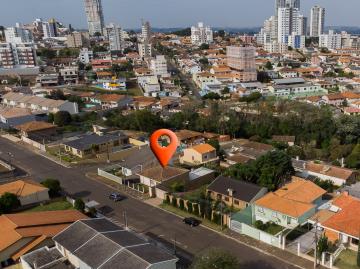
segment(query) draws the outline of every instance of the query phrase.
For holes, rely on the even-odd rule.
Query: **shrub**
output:
[[[187,205],[188,211],[190,214],[193,213],[193,207],[192,202],[188,201],[187,200]]]
[[[167,194],[166,197],[164,201],[164,204],[168,204],[169,206],[170,202],[170,198]]]
[[[61,186],[59,181],[54,179],[49,178],[40,183],[43,185],[43,186],[49,189],[49,194],[51,197],[58,196],[61,190]]]
[[[179,202],[179,208],[182,210],[186,209],[185,208],[184,204],[184,200],[182,199],[180,199]]]
[[[9,213],[13,210],[20,206],[20,202],[15,194],[9,193],[4,193],[0,198],[0,214],[5,213]]]
[[[84,201],[80,198],[77,198],[75,201],[74,208],[79,211],[84,212],[85,210],[85,205]]]
[[[170,202],[172,202],[172,206],[177,207],[177,198],[176,197],[172,197],[172,201]]]
[[[198,215],[196,216],[200,216],[199,207],[199,205],[198,204],[194,204],[193,207],[193,214]]]

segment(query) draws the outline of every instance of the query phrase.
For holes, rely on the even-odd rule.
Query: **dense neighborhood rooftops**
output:
[[[3,97],[4,100],[13,101],[19,103],[33,104],[45,107],[56,108],[68,102],[69,101],[59,100],[55,100],[36,96],[26,95],[18,93],[11,92],[6,94]]]
[[[164,168],[160,166],[155,166],[157,167],[150,168],[143,171],[139,173],[139,175],[145,177],[161,182],[161,181],[165,181],[174,177],[184,174],[189,173],[189,170],[188,170],[181,168],[174,167],[168,166]]]
[[[180,130],[176,132],[175,133],[180,141],[181,141],[193,138],[201,137],[202,135],[202,133],[194,131],[188,130]]]
[[[7,107],[1,108],[0,106],[0,116],[1,116],[8,119],[10,118],[14,118],[28,116],[32,115],[32,113],[29,109],[23,108]]]
[[[91,219],[85,221],[81,220],[73,224],[67,229],[63,231],[53,238],[53,240],[76,256],[83,262],[92,268],[117,268],[112,266],[121,264],[121,268],[148,268],[151,264],[169,261],[176,262],[177,258],[166,251],[149,243],[146,239],[140,237],[136,234],[112,223],[106,219]]]
[[[260,191],[264,190],[265,188],[243,181],[235,179],[229,177],[219,176],[207,187],[208,191],[212,191],[226,196],[230,196],[229,193],[229,189],[232,190],[233,195],[232,196],[237,199],[250,203],[258,195]]]
[[[56,128],[57,126],[50,123],[45,122],[41,121],[33,121],[29,122],[16,126],[16,130],[17,129],[24,132],[32,132],[44,130],[49,129]]]
[[[27,196],[35,193],[47,190],[49,190],[43,186],[42,185],[32,181],[28,180],[18,180],[13,182],[12,182],[1,185],[0,186],[0,196],[4,194],[5,193],[10,193],[14,194],[19,197]]]
[[[101,101],[104,102],[120,102],[122,100],[126,100],[124,99],[129,98],[125,95],[111,94],[103,94],[105,95],[101,95],[97,98]]]
[[[318,164],[313,162],[307,162],[306,165],[306,169],[313,172],[320,174],[326,175],[332,177],[339,178],[345,180],[347,180],[356,172],[352,170],[345,168],[329,165],[322,164]]]

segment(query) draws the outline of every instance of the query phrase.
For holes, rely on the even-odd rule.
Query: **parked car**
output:
[[[110,193],[109,199],[114,201],[116,202],[124,200],[125,198],[124,196],[118,193],[112,193],[111,195]]]
[[[190,227],[195,227],[200,225],[201,223],[201,221],[192,217],[187,217],[189,218],[184,218],[183,221],[185,224],[192,226]]]

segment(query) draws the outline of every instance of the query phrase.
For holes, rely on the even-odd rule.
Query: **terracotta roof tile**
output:
[[[17,181],[16,181],[0,185],[0,196],[5,193],[11,193],[16,195],[19,197],[27,196],[38,192],[41,192],[48,189],[45,187],[35,182],[28,180],[19,180]]]
[[[155,180],[159,182],[165,181],[176,176],[183,174],[190,172],[189,171],[185,169],[167,166],[168,167],[162,168],[161,166],[157,166],[143,171],[139,174],[142,176]]]
[[[31,132],[44,130],[49,129],[56,128],[57,126],[46,122],[40,121],[33,121],[29,122],[16,126],[16,129],[26,132]]]
[[[190,149],[192,149],[196,151],[201,154],[203,154],[215,151],[216,149],[210,145],[208,144],[200,144],[195,146],[194,146]]]

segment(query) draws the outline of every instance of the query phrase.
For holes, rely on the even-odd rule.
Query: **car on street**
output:
[[[114,201],[117,202],[124,200],[125,198],[124,196],[118,193],[112,193],[111,195],[110,193],[109,199]]]
[[[190,227],[195,227],[200,225],[201,223],[201,221],[192,217],[187,217],[189,218],[184,218],[183,221],[185,224],[192,226]]]

